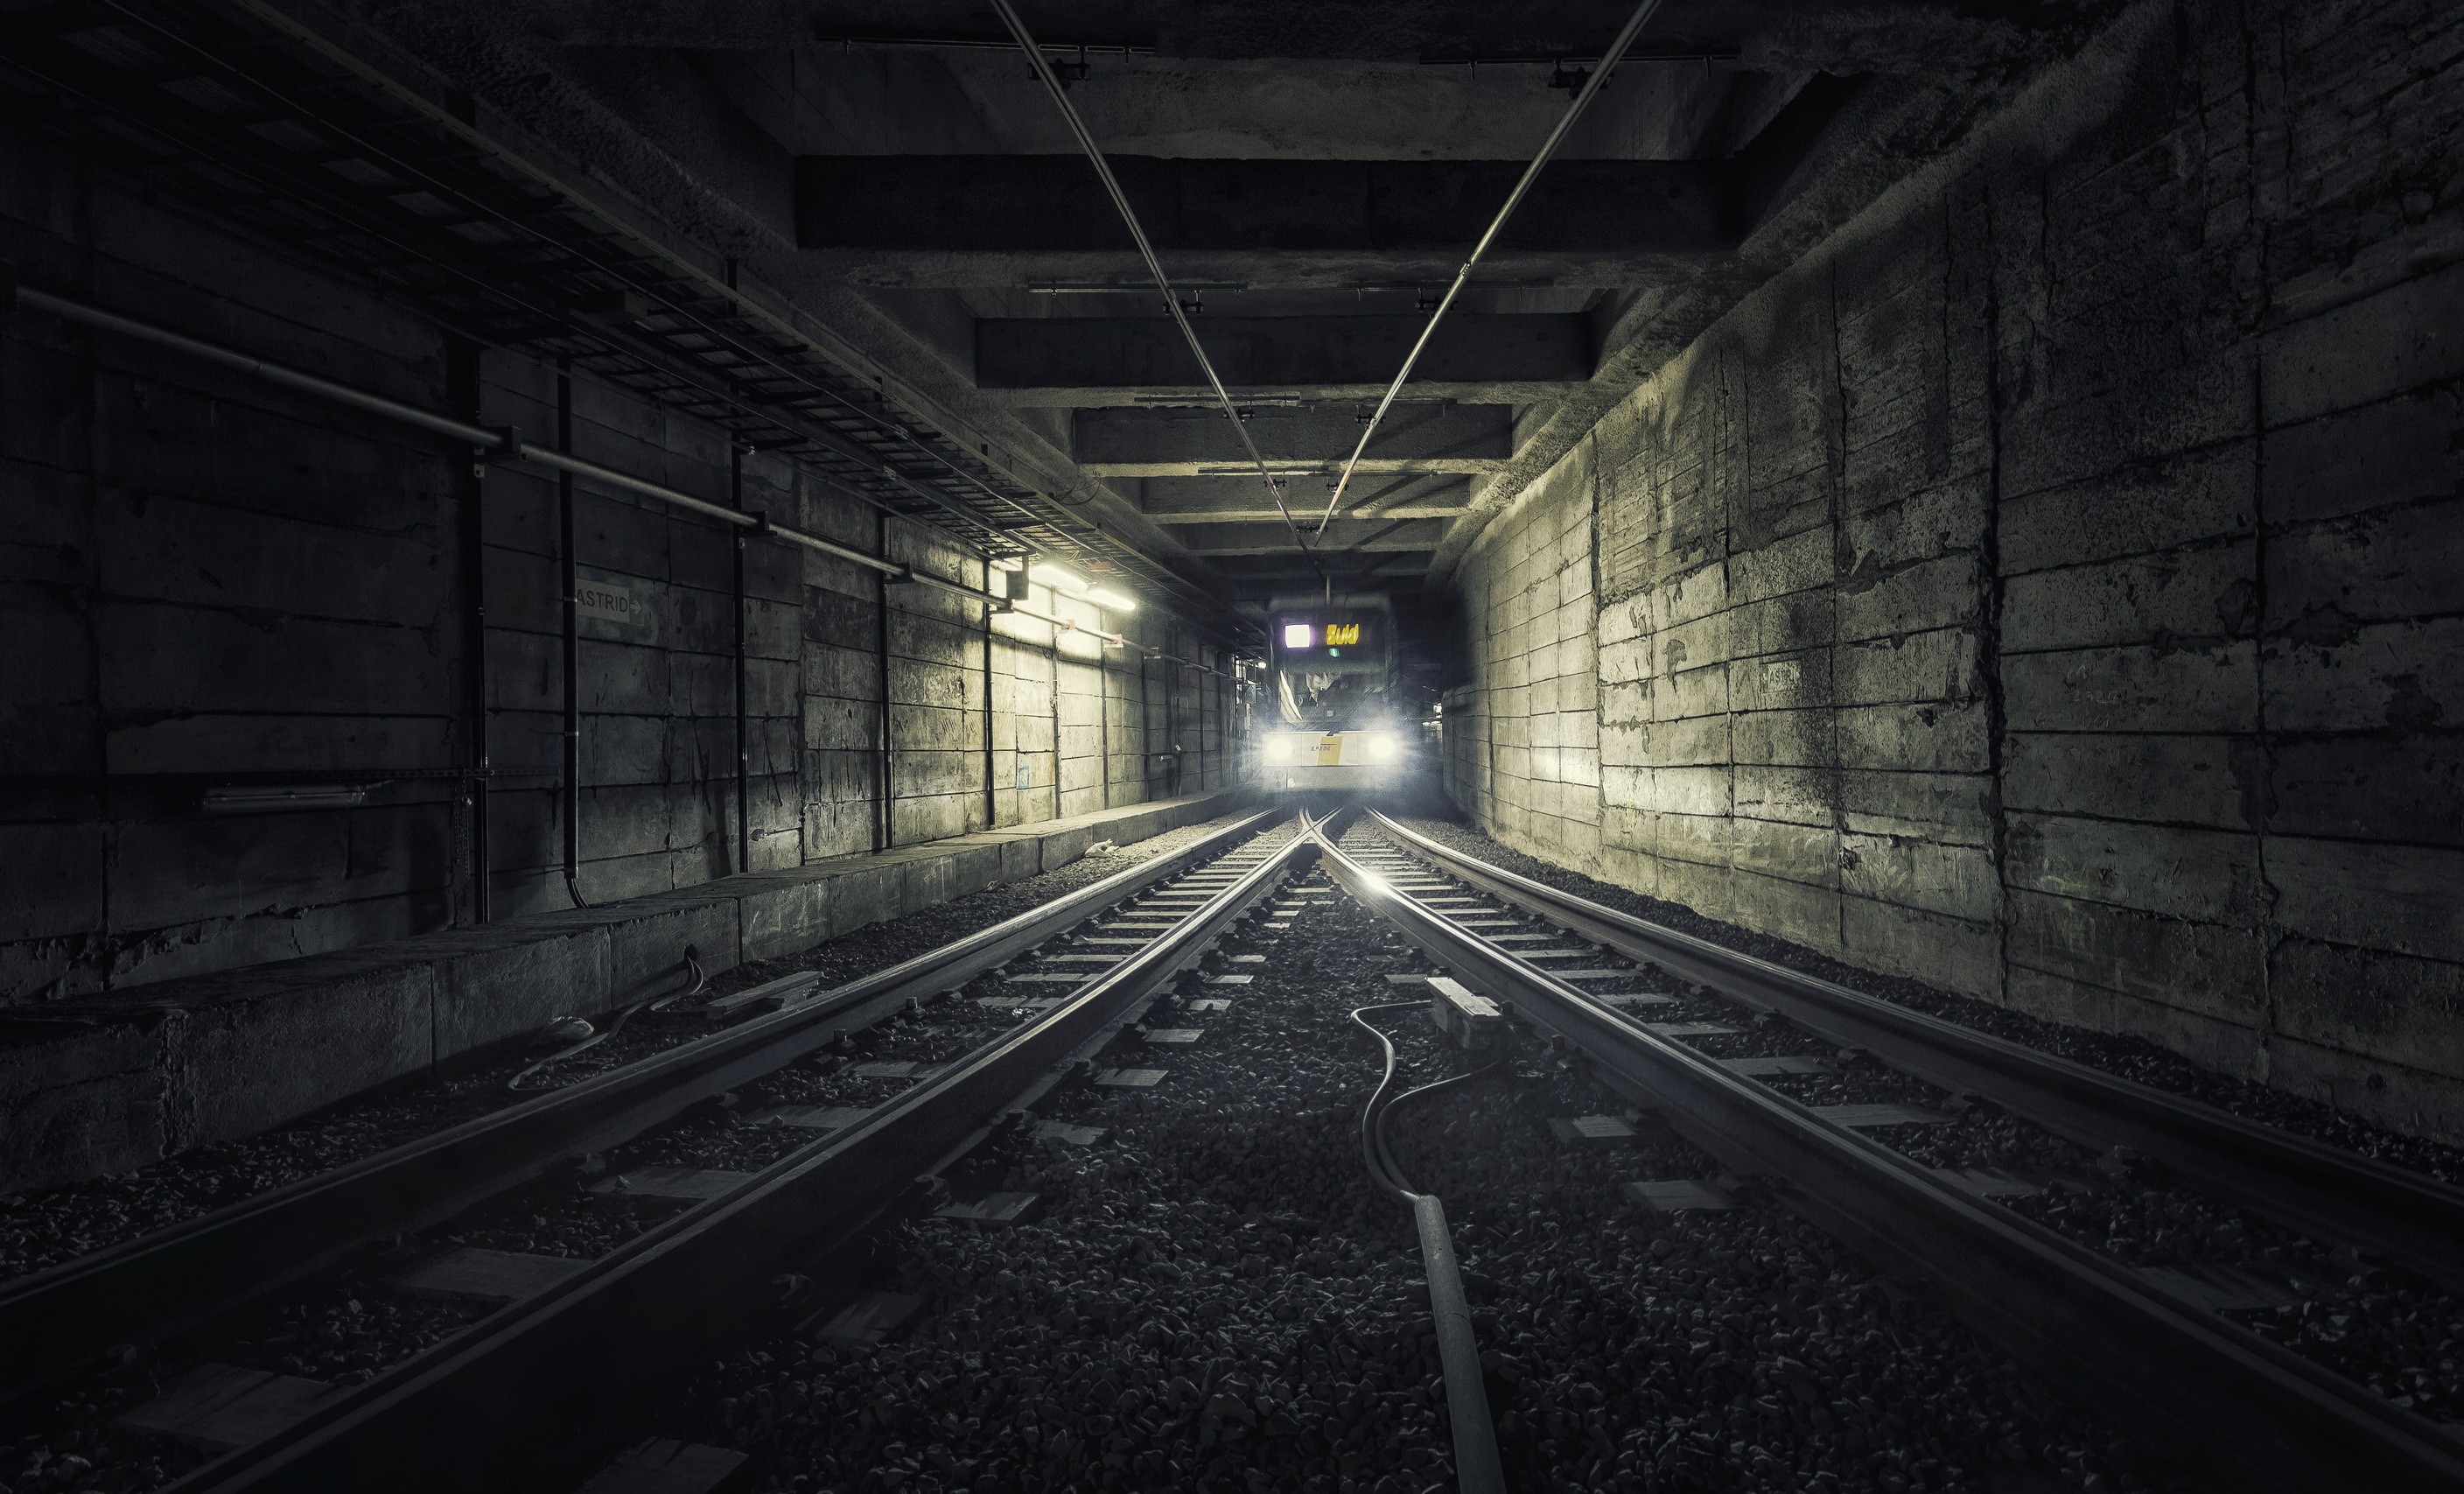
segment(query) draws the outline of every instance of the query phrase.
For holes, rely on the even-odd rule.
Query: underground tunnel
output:
[[[1542,3],[705,0],[0,0],[0,1494],[327,1491],[1875,1494],[2464,1489],[2464,11],[2424,0],[1546,0]]]

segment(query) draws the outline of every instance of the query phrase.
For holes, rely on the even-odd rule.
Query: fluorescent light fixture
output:
[[[349,807],[363,803],[372,784],[319,783],[316,784],[280,784],[209,787],[203,792],[200,806],[206,813],[218,815],[266,813],[295,810]]]
[[[1137,604],[1135,600],[1117,592],[1104,589],[1092,589],[1086,593],[1085,599],[1099,605],[1125,612],[1135,610]]]
[[[1083,578],[1069,571],[1048,564],[1039,564],[1032,567],[1029,573],[1032,579],[1059,590],[1065,591],[1074,596],[1083,596],[1088,592],[1089,583]]]
[[[1287,648],[1304,649],[1312,646],[1313,631],[1311,626],[1305,623],[1285,625],[1283,631],[1284,646]]]

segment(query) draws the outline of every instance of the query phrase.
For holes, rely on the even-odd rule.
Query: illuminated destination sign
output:
[[[1367,648],[1374,651],[1385,647],[1377,628],[1369,621],[1287,621],[1280,624],[1280,636],[1283,651],[1287,654],[1324,653],[1328,658],[1340,658],[1346,649]]]

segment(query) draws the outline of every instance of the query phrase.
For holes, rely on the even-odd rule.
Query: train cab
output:
[[[1269,606],[1269,687],[1273,706],[1258,745],[1266,787],[1273,789],[1360,789],[1383,786],[1398,777],[1407,753],[1404,726],[1397,718],[1397,640],[1393,604],[1382,595],[1278,598]]]

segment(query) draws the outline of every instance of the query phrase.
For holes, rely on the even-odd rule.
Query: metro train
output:
[[[1382,594],[1275,597],[1268,608],[1269,653],[1265,703],[1258,744],[1265,788],[1280,790],[1353,790],[1385,787],[1403,772],[1407,739],[1399,691],[1399,644],[1392,600]]]

